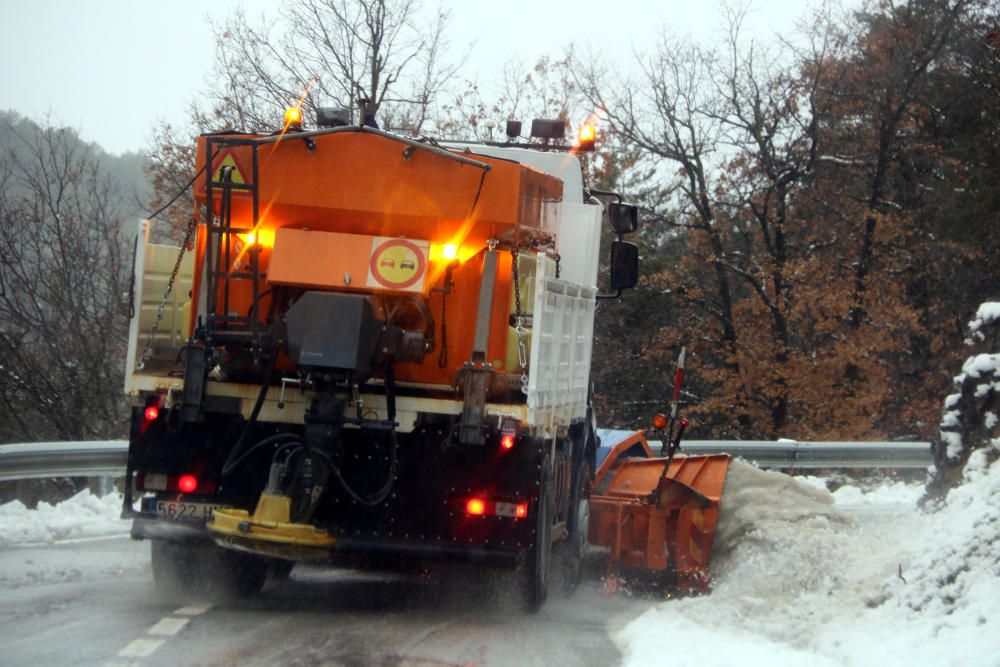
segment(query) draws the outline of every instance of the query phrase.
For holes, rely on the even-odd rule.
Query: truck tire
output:
[[[289,579],[295,564],[295,561],[279,559],[273,559],[269,564],[270,577],[276,581],[284,581]]]
[[[198,574],[198,568],[194,553],[181,544],[160,539],[152,539],[151,544],[151,567],[155,587],[160,594],[166,596],[188,596],[198,591],[200,587],[200,578]]]
[[[589,523],[590,467],[586,461],[581,461],[574,477],[574,484],[570,498],[570,511],[568,519],[568,537],[555,546],[559,571],[559,586],[563,594],[569,595],[574,592],[581,579],[584,558],[588,541]]]
[[[266,581],[269,569],[269,565],[266,559],[250,554],[217,547],[209,547],[207,557],[201,561],[204,586],[212,599],[222,601],[243,598],[258,594],[262,589]]]
[[[151,543],[152,567],[154,584],[161,594],[171,597],[206,597],[214,601],[222,601],[250,596],[260,592],[267,578],[268,564],[265,559],[249,554],[232,551],[211,545],[188,544],[155,539]]]
[[[519,584],[523,608],[527,611],[536,612],[543,605],[547,597],[552,549],[552,504],[554,500],[551,480],[545,474],[540,488],[535,510],[535,541],[527,553],[519,573]],[[543,466],[544,471],[549,466]]]

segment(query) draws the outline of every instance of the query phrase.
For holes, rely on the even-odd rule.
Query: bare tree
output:
[[[300,102],[308,109],[332,104],[361,109],[362,119],[379,111],[384,126],[420,134],[429,119],[436,97],[449,83],[459,65],[444,65],[449,12],[439,8],[428,25],[420,25],[420,4],[415,0],[305,0],[284,6],[278,22],[272,24],[263,18],[254,26],[240,9],[216,29],[217,47],[208,96],[212,101],[212,110],[196,119],[201,127],[223,124],[246,132],[272,129],[286,106]]]
[[[863,332],[843,332],[843,314],[854,284],[842,269],[848,226],[861,205],[821,177],[828,160],[836,161],[825,125],[841,103],[833,91],[845,54],[845,41],[834,22],[822,15],[804,32],[804,40],[773,53],[742,37],[743,11],[729,8],[725,15],[726,38],[719,47],[708,48],[663,36],[654,53],[643,58],[640,80],[616,81],[594,65],[587,67],[580,83],[617,132],[659,163],[660,189],[649,198],[665,239],[685,243],[685,254],[672,268],[649,278],[687,306],[688,317],[667,327],[647,356],[667,362],[670,348],[688,342],[699,359],[705,398],[697,410],[720,435],[730,431],[743,437],[814,436],[826,432],[870,436],[889,390],[882,355],[905,344],[899,323],[913,320],[888,281],[879,287],[882,309]],[[838,381],[847,362],[864,368],[864,382],[848,388]],[[848,204],[831,211],[830,200]]]
[[[44,127],[16,135],[23,146],[0,157],[0,323],[0,440],[81,439],[123,436],[126,427],[125,406],[121,385],[127,319],[131,254],[122,232],[122,216],[117,208],[119,192],[100,168],[90,148],[70,130]]]

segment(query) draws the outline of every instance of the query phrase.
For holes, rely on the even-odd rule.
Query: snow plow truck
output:
[[[617,195],[587,189],[577,153],[593,148],[593,130],[585,130],[579,143],[563,146],[564,123],[536,119],[529,140],[520,139],[519,123],[508,123],[508,141],[461,144],[416,140],[347,121],[343,112],[320,109],[314,129],[306,129],[296,108],[272,134],[211,133],[199,136],[193,185],[195,210],[181,248],[150,242],[150,221],[141,222],[136,254],[134,306],[125,387],[133,400],[124,508],[135,539],[151,539],[153,576],[158,586],[242,596],[260,591],[267,575],[286,573],[297,560],[405,569],[458,560],[508,572],[528,609],[542,605],[557,567],[568,589],[577,583],[588,543],[607,549],[610,566],[668,571],[694,589],[703,589],[727,458],[655,456],[640,432],[598,465],[598,441],[589,397],[592,336],[597,290],[601,224],[606,217],[618,238],[610,246],[610,297],[638,283],[638,248],[622,239],[637,226],[637,210]]]

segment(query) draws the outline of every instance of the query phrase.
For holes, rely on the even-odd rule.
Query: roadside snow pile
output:
[[[120,519],[122,496],[116,492],[100,498],[85,489],[67,500],[56,505],[40,502],[36,510],[29,509],[18,500],[0,505],[0,547],[19,543],[48,542],[70,538],[89,537],[128,533],[130,523]]]
[[[909,655],[912,662],[933,665],[1000,665],[1000,462],[988,467],[985,450],[977,450],[972,454],[966,467],[963,485],[951,491],[944,505],[926,518],[923,529],[914,541],[925,546],[913,549],[914,556],[902,576],[885,582],[876,607],[846,630],[850,635],[866,634],[866,625],[874,624],[896,629],[879,638],[880,659],[857,649],[849,636],[834,644],[843,655],[859,664],[866,658],[873,662],[886,661]]]
[[[982,452],[976,452],[967,469],[965,484],[951,493],[946,503],[933,514],[921,514],[914,505],[922,486],[890,483],[866,492],[844,486],[835,494],[783,475],[734,466],[727,481],[713,561],[715,580],[712,595],[664,602],[628,624],[616,637],[628,666],[664,663],[680,666],[755,665],[1000,665],[1000,462],[987,469]]]

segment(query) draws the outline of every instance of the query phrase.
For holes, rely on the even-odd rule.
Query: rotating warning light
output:
[[[302,120],[302,115],[300,107],[295,106],[293,107],[288,107],[285,112],[284,116],[284,120],[286,127],[297,127],[301,126]]]
[[[442,257],[447,260],[452,260],[457,258],[458,254],[458,247],[456,244],[448,243],[443,246],[442,253]]]
[[[237,236],[246,246],[252,246],[257,245],[266,248],[271,248],[274,246],[275,230],[268,228],[257,228],[256,230],[243,233],[238,233]]]
[[[469,499],[466,505],[466,510],[467,514],[475,516],[480,516],[485,514],[486,506],[485,502],[481,499],[473,498],[474,499]]]
[[[183,493],[192,493],[197,489],[198,483],[196,476],[189,474],[185,474],[178,479],[177,486],[178,490]]]
[[[588,124],[584,124],[580,129],[578,135],[578,150],[583,151],[593,151],[595,147],[596,133],[595,126]]]

